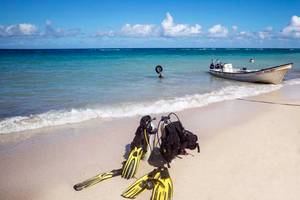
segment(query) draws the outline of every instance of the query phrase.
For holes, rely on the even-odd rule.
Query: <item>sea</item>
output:
[[[122,48],[101,48],[97,49],[84,49],[4,50],[0,50],[0,134],[10,134],[27,130],[80,122],[97,118],[100,120],[149,114],[155,114],[167,112],[175,112],[190,108],[202,107],[213,103],[238,98],[256,95],[276,90],[285,85],[300,84],[300,49],[273,49],[223,48],[165,48],[153,49],[144,48],[140,49]],[[240,68],[245,67],[252,69],[269,67],[290,62],[294,63],[293,69],[289,71],[284,82],[278,85],[255,84],[232,81],[214,77],[207,73],[210,64],[213,59],[232,64]],[[159,78],[155,71],[157,65],[162,65],[164,78]],[[248,62],[250,58],[255,59],[254,63]]]

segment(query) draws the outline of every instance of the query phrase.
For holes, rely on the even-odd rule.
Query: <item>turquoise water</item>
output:
[[[128,116],[147,113],[157,113],[172,110],[176,111],[190,107],[202,106],[215,101],[216,93],[220,101],[224,100],[237,94],[242,95],[251,95],[246,93],[255,90],[263,92],[273,89],[277,86],[262,86],[225,80],[212,77],[208,74],[207,70],[212,58],[231,63],[235,66],[253,68],[261,68],[285,63],[294,62],[294,67],[288,74],[287,79],[296,79],[300,77],[300,49],[76,49],[68,50],[0,50],[0,132],[5,133],[68,123],[73,123],[98,117],[102,118],[111,117]],[[164,69],[163,73],[166,78],[158,79],[154,69],[159,63]],[[248,62],[251,57],[257,61],[253,64]],[[228,95],[228,88],[232,90],[232,87],[237,87]]]

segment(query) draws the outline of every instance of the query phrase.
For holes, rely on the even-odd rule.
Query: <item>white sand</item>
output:
[[[268,200],[299,200],[300,194],[300,107],[233,100],[201,108],[186,110],[179,113],[185,127],[198,135],[200,139],[201,153],[193,152],[194,156],[188,156],[183,159],[176,159],[172,165],[170,171],[174,184],[174,200],[185,199],[206,199],[239,200],[243,199]],[[108,121],[94,120],[82,123],[50,128],[45,128],[18,134],[14,136],[0,136],[0,200],[28,199],[37,200],[70,199],[74,200],[101,199],[123,199],[120,194],[133,180],[124,180],[118,177],[106,181],[80,192],[74,191],[72,187],[75,184],[99,173],[120,167],[123,160],[126,146],[131,142],[140,117],[134,117]],[[250,99],[284,103],[300,104],[300,86],[288,86],[280,90]],[[137,176],[141,176],[154,168],[142,161]],[[141,195],[136,199],[150,199],[150,190]]]

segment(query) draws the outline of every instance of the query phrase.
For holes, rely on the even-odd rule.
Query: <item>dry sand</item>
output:
[[[186,110],[178,113],[185,127],[198,135],[200,140],[201,153],[192,152],[195,156],[187,156],[182,159],[176,159],[172,164],[170,172],[174,185],[174,200],[185,199],[228,200],[254,199],[259,200],[300,200],[300,106],[282,105],[283,104],[300,104],[300,86],[287,86],[277,91],[256,97],[247,98],[252,101],[236,100],[213,104],[206,107]],[[140,117],[133,117],[107,121],[94,120],[82,123],[34,130],[8,136],[0,136],[0,200],[47,200],[62,199],[67,200],[124,199],[119,195],[134,180],[124,180],[118,177],[106,181],[80,192],[74,191],[72,187],[75,184],[99,173],[120,167],[129,144],[132,139]],[[138,177],[154,169],[143,161],[139,168]],[[136,199],[150,199],[150,190],[141,195]],[[280,103],[275,104],[256,102],[251,100]]]

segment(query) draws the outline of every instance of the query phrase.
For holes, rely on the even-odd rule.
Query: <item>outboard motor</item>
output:
[[[162,78],[163,78],[162,73],[163,69],[161,65],[157,65],[155,68],[156,73],[160,75],[157,77]]]

